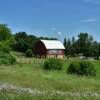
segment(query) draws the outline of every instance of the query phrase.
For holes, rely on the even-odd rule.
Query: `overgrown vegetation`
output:
[[[62,60],[61,59],[51,58],[49,59],[47,59],[44,63],[44,69],[51,70],[61,70],[63,65]]]
[[[31,49],[33,52],[34,55],[35,51],[35,47],[37,43],[39,40],[40,39],[53,40],[57,40],[56,38],[42,37],[38,37],[34,35],[28,35],[28,33],[24,32],[18,32],[14,34],[12,34],[11,30],[8,26],[4,24],[0,24],[0,41],[6,41],[8,45],[8,47],[9,45],[11,49],[15,51],[24,53],[29,49]],[[77,39],[75,39],[74,35],[71,40],[70,38],[66,39],[65,37],[64,41],[65,51],[66,56],[77,56],[81,54],[82,55],[88,57],[92,57],[98,59],[99,59],[100,53],[100,43],[94,40],[92,36],[87,33],[81,33],[79,34]]]
[[[78,61],[71,63],[68,68],[67,71],[68,73],[73,74],[81,75],[84,76],[82,75],[89,76],[96,76],[96,71],[92,63],[87,61],[83,61],[77,62]]]
[[[12,88],[10,92],[8,92],[1,95],[5,97],[5,99],[8,95],[10,99],[17,96],[17,100],[23,98],[27,100],[30,96],[33,100],[41,100],[39,99],[43,98],[43,100],[51,99],[63,100],[67,98],[70,100],[75,100],[79,99],[79,100],[83,99],[88,100],[99,100],[100,98],[100,69],[99,71],[100,62],[98,61],[94,61],[92,62],[95,67],[96,71],[96,77],[85,77],[87,76],[80,77],[76,75],[74,75],[66,74],[66,69],[70,64],[71,63],[76,60],[65,60],[64,63],[63,70],[60,71],[56,70],[49,71],[47,70],[43,70],[41,67],[43,63],[41,60],[43,59],[36,59],[39,60],[39,63],[30,63],[28,64],[27,62],[23,64],[24,63],[21,63],[13,65],[9,65],[9,67],[8,67],[5,65],[1,65],[0,68],[0,84],[2,84],[7,83],[19,88],[29,88],[33,90],[35,94],[40,93],[37,95],[33,96],[26,93],[26,96],[23,92],[23,94],[19,93],[20,94],[13,94],[15,93],[13,89]],[[41,95],[45,94],[44,95],[46,96],[39,96]],[[25,58],[22,57],[23,61]],[[46,92],[46,94],[43,93]],[[53,95],[52,96],[52,97],[49,96]],[[8,89],[10,88],[9,86]],[[19,92],[18,89],[17,91]],[[30,59],[32,59],[31,57]]]
[[[0,45],[0,64],[15,64],[16,63],[16,59],[10,54],[10,48],[6,46],[6,43],[1,42]]]
[[[33,51],[30,49],[28,49],[25,54],[26,57],[32,57],[33,55]]]

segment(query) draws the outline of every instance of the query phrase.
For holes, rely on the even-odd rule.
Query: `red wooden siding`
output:
[[[43,56],[44,55],[45,57],[46,53],[46,49],[43,43],[42,42],[38,42],[35,49],[35,54],[38,55]]]

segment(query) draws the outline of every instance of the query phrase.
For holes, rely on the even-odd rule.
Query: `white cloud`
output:
[[[57,32],[58,35],[62,35],[64,33],[61,32]]]
[[[85,22],[96,22],[97,20],[93,18],[88,19],[82,20]]]

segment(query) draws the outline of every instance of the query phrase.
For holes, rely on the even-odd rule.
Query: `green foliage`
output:
[[[0,24],[0,41],[9,39],[12,35],[11,36],[11,31],[7,26],[6,24]]]
[[[8,44],[9,43],[5,41],[1,41],[3,42],[0,42],[0,53],[7,53],[5,54],[10,53],[10,48]]]
[[[22,53],[26,52],[27,48],[28,50],[28,43],[27,42],[23,40],[21,40],[14,42],[12,45],[13,50],[14,50],[18,52],[24,52]]]
[[[12,44],[13,51],[14,50],[20,52],[21,52],[25,53],[27,49],[32,49],[33,51],[34,52],[37,41],[38,43],[38,38],[36,36],[32,35],[27,35],[27,33],[25,32],[19,32],[14,35],[16,41]]]
[[[45,37],[39,37],[39,39],[48,40],[57,40],[57,38],[53,38]]]
[[[80,66],[79,62],[74,62],[70,64],[67,70],[68,73],[72,74],[76,74],[80,73]]]
[[[13,64],[17,61],[16,60],[10,53],[10,49],[7,43],[5,42],[0,42],[0,64]]]
[[[27,58],[28,57],[32,57],[33,55],[32,49],[28,49],[25,54]]]
[[[85,61],[81,61],[79,62],[74,62],[70,64],[67,70],[68,73],[73,74],[81,75],[84,76],[82,75],[89,76],[96,76],[96,71],[92,63],[90,62]]]
[[[73,56],[74,55],[81,54],[87,57],[96,57],[94,58],[99,59],[100,53],[100,44],[96,41],[94,41],[93,37],[87,33],[81,33],[78,35],[78,39],[76,41],[74,37],[73,36],[71,41],[71,39],[66,39],[65,37],[64,41],[65,51],[65,55],[69,55]]]
[[[61,70],[63,65],[62,60],[61,59],[49,58],[51,59],[47,59],[44,63],[44,69],[51,70]]]
[[[67,41],[65,37],[64,39],[64,43],[63,44],[65,48],[65,55],[67,55]]]
[[[16,63],[16,59],[10,54],[0,53],[0,64],[15,64]]]

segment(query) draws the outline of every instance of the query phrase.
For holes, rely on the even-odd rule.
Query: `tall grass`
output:
[[[73,75],[68,75],[66,71],[69,65],[73,60],[74,59],[70,60],[65,59],[64,61],[63,70],[61,71],[46,71],[41,68],[43,63],[18,63],[14,65],[10,65],[6,66],[7,65],[1,65],[0,68],[0,84],[7,83],[12,84],[18,87],[27,88],[31,88],[32,90],[36,89],[40,91],[50,91],[50,93],[46,93],[48,94],[45,96],[34,96],[26,93],[22,94],[18,94],[11,92],[13,93],[5,92],[0,92],[0,99],[3,100],[99,100],[100,98],[100,96],[93,95],[89,95],[89,94],[86,96],[82,95],[86,93],[88,92],[94,94],[100,94],[100,61],[94,61],[92,62],[94,65],[96,69],[96,77],[81,77]],[[53,92],[51,91],[57,92],[55,91],[60,91],[66,93],[64,92],[78,93],[82,94],[79,96],[68,95],[68,94],[63,96],[59,95],[51,97],[52,96],[48,96]],[[23,61],[24,59],[26,60],[28,58],[24,58],[23,56]],[[31,60],[34,59],[33,57]],[[42,59],[37,59],[40,60]],[[4,99],[1,99],[2,98]]]

